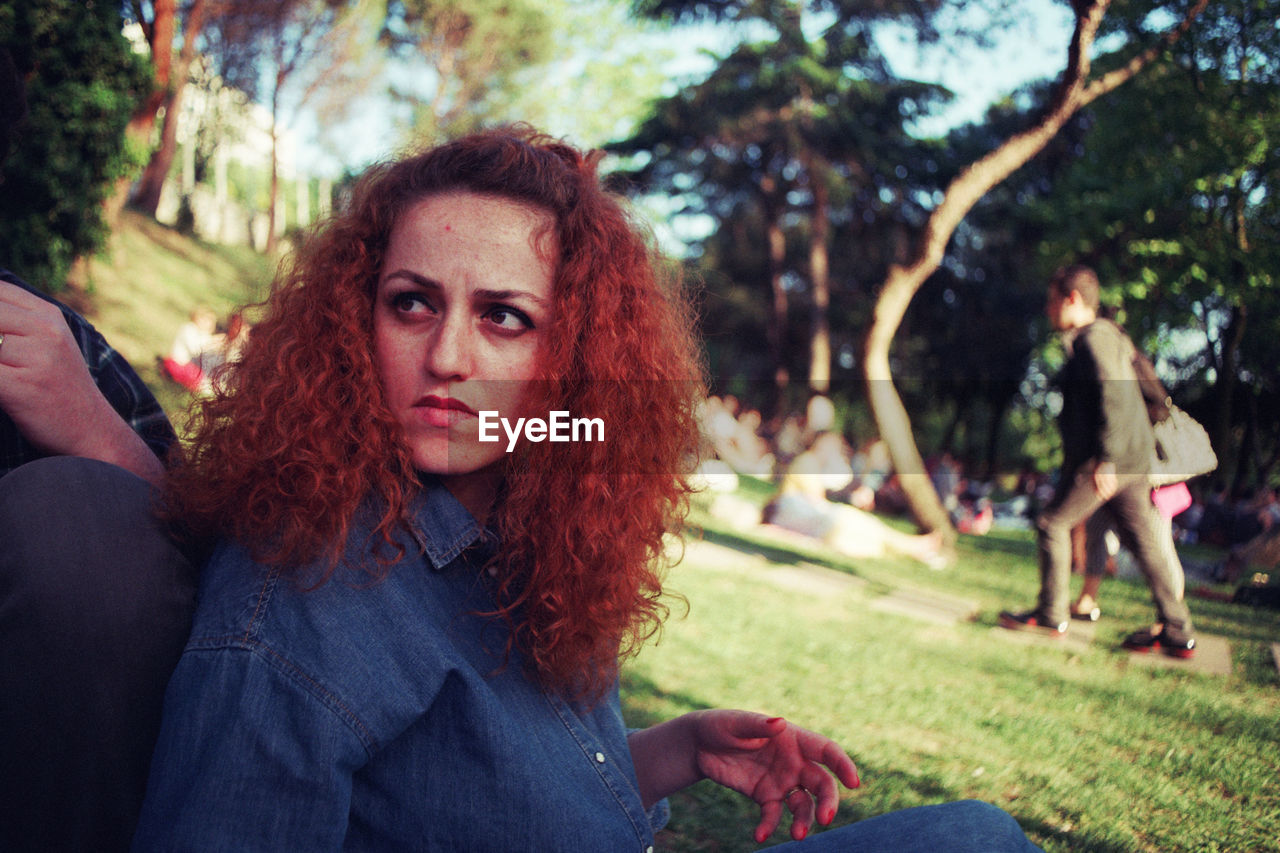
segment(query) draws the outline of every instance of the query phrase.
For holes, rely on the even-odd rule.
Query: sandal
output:
[[[1096,599],[1084,592],[1077,601],[1070,606],[1069,613],[1072,619],[1094,622],[1099,620],[1101,612]]]
[[[1070,608],[1069,613],[1072,619],[1094,622],[1099,621],[1101,613],[1100,608],[1096,605],[1089,609],[1077,609],[1075,605]]]

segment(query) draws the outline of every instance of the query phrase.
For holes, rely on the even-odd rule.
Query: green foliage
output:
[[[668,194],[683,220],[709,222],[708,234],[691,245],[692,261],[707,284],[709,311],[704,312],[712,369],[721,385],[747,380],[765,391],[779,366],[792,376],[810,376],[808,343],[823,309],[831,325],[835,392],[856,383],[853,367],[873,288],[891,262],[904,221],[918,216],[918,200],[934,188],[923,162],[933,145],[910,138],[906,123],[948,96],[941,88],[893,77],[869,32],[876,20],[910,18],[928,4],[805,3],[771,0],[767,2],[668,2],[639,4],[645,12],[660,18],[691,19],[707,17],[743,23],[746,39],[725,56],[705,79],[662,100],[632,137],[611,147],[628,158],[629,176],[642,191]],[[831,248],[829,309],[811,307],[815,276],[810,266],[811,250],[823,242]],[[820,208],[829,212],[830,232],[824,239],[811,226]],[[786,245],[781,258],[771,257],[769,234],[775,228]],[[781,289],[791,305],[785,319],[773,309]]]
[[[1176,399],[1209,425],[1222,463],[1219,476],[1243,483],[1263,481],[1280,458],[1280,376],[1274,368],[1280,360],[1280,169],[1280,35],[1272,8],[1251,0],[1212,3],[1187,37],[1177,44],[1166,61],[1095,104],[1084,118],[1091,128],[1073,157],[1069,172],[1030,213],[1032,219],[1053,226],[1041,248],[1047,264],[1076,259],[1097,266],[1107,287],[1103,302],[1124,308],[1124,323],[1140,346],[1159,355]],[[1116,23],[1119,32],[1135,32],[1149,4],[1126,5]]]
[[[125,145],[124,129],[149,84],[150,74],[145,61],[131,51],[121,32],[121,17],[118,4],[77,0],[0,0],[0,40],[13,51],[20,70],[27,70],[28,122],[4,171],[4,202],[0,214],[0,243],[5,249],[4,263],[44,289],[60,290],[75,258],[100,248],[107,235],[101,208],[115,181],[140,167],[140,151]]]
[[[412,109],[414,144],[447,138],[498,123],[524,121],[557,136],[568,136],[580,145],[594,146],[628,133],[663,81],[659,65],[671,54],[670,43],[661,40],[655,28],[629,18],[620,0],[391,0],[381,40],[409,73],[397,75],[392,95]]]

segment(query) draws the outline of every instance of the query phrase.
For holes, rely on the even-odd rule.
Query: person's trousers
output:
[[[1041,849],[1034,845],[1011,816],[996,806],[976,800],[964,800],[937,805],[916,807],[886,814],[829,830],[819,830],[802,841],[778,845],[769,849],[791,853],[943,853],[1035,853]]]
[[[0,851],[127,851],[141,805],[166,684],[186,642],[194,606],[196,570],[152,516],[155,491],[142,480],[114,465],[72,457],[54,457],[29,463],[0,478]]]
[[[1086,551],[1084,573],[1088,576],[1100,577],[1106,574],[1108,559],[1117,555],[1119,548],[1118,534],[1113,527],[1112,516],[1108,513],[1094,514],[1086,524]],[[1164,555],[1172,570],[1172,585],[1177,598],[1184,599],[1185,573],[1173,538],[1172,519],[1157,512],[1161,530],[1159,535]],[[1115,537],[1114,546],[1110,540]]]
[[[1150,488],[1145,477],[1130,477],[1110,500],[1103,502],[1095,492],[1091,472],[1086,469],[1063,481],[1051,504],[1037,517],[1039,562],[1041,578],[1038,610],[1050,622],[1062,622],[1068,619],[1069,583],[1071,568],[1071,529],[1087,519],[1091,531],[1113,528],[1123,545],[1131,551],[1151,590],[1159,622],[1174,632],[1188,636],[1193,633],[1190,614],[1181,597],[1181,568],[1170,556],[1173,552],[1170,529],[1150,500]],[[1101,536],[1090,536],[1091,542],[1101,540]]]

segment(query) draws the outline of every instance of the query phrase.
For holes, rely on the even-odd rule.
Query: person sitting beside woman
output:
[[[651,850],[666,795],[708,777],[760,804],[755,840],[765,841],[789,809],[794,840],[833,819],[839,787],[859,785],[855,764],[834,741],[778,717],[744,711],[702,710],[632,733],[623,726],[618,690],[619,660],[656,631],[665,613],[659,562],[688,502],[685,472],[699,444],[694,411],[703,384],[689,310],[623,206],[598,185],[595,158],[522,127],[472,135],[366,173],[345,208],[311,234],[280,278],[240,361],[199,408],[191,445],[170,480],[168,512],[197,536],[222,540],[202,575],[196,625],[169,687],[135,850]],[[1035,850],[1007,813],[971,800],[890,814],[819,835],[805,849]],[[554,411],[604,421],[601,441],[481,441],[480,413],[496,412],[510,423]]]

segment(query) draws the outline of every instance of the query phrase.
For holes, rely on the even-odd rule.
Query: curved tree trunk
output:
[[[949,239],[961,220],[982,196],[1039,152],[1078,110],[1132,78],[1184,33],[1209,0],[1198,0],[1180,23],[1167,32],[1160,42],[1136,56],[1125,65],[1086,84],[1090,64],[1089,53],[1110,0],[1074,0],[1076,20],[1066,68],[1045,114],[1034,126],[1008,139],[1000,146],[965,169],[948,185],[941,203],[933,210],[906,263],[892,264],[877,299],[865,349],[863,367],[869,401],[880,435],[885,441],[908,502],[919,524],[929,530],[942,530],[949,536],[955,535],[951,523],[928,478],[912,432],[909,416],[893,383],[889,357],[891,344],[913,296],[941,263]]]

